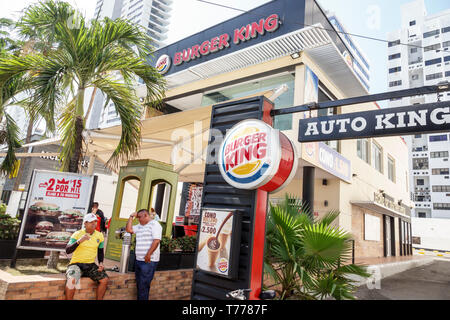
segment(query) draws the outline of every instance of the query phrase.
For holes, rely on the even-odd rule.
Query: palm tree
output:
[[[29,78],[33,94],[30,101],[31,110],[30,119],[44,118],[48,133],[58,133],[61,137],[61,170],[75,173],[79,171],[80,163],[84,148],[85,123],[88,115],[84,111],[85,93],[88,88],[101,91],[107,98],[106,104],[112,101],[122,123],[121,139],[107,164],[111,167],[116,167],[130,157],[138,154],[141,136],[141,122],[142,107],[135,91],[138,76],[147,88],[147,95],[144,100],[145,105],[158,107],[164,95],[165,82],[161,75],[147,63],[147,59],[152,53],[151,38],[137,26],[120,19],[113,21],[107,18],[102,21],[95,20],[88,26],[85,18],[65,2],[45,1],[27,8],[19,24],[19,30],[29,41],[30,48],[24,55],[0,59],[0,88],[4,87],[12,78],[23,75]],[[56,254],[49,259],[48,267],[55,267],[57,262]]]
[[[161,75],[147,63],[146,58],[152,53],[151,40],[139,27],[124,20],[113,20],[93,21],[88,27],[85,18],[76,12],[69,4],[64,2],[46,1],[27,8],[21,21],[20,27],[23,33],[34,34],[39,38],[46,37],[50,39],[41,52],[33,51],[27,55],[0,59],[0,88],[11,78],[24,73],[31,79],[33,119],[40,115],[45,119],[48,132],[58,132],[61,137],[61,171],[78,172],[83,149],[86,116],[84,111],[85,93],[87,88],[98,88],[107,98],[107,103],[112,100],[122,123],[122,136],[108,163],[112,168],[131,157],[137,155],[141,137],[140,122],[142,107],[135,93],[136,77],[140,77],[147,89],[146,103],[158,106],[163,97],[165,83]]]
[[[354,299],[353,293],[355,286],[348,276],[353,275],[365,277],[370,276],[363,267],[350,263],[352,246],[350,242],[351,238],[350,234],[332,224],[339,215],[339,212],[335,211],[328,213],[321,219],[315,221],[308,216],[308,211],[299,199],[286,195],[284,201],[276,205],[271,205],[267,221],[267,230],[266,235],[267,253],[265,259],[265,271],[280,289],[276,290],[281,299],[295,298],[312,300],[332,297],[338,300],[345,299]]]

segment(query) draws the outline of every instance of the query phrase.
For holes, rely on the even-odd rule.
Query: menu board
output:
[[[26,249],[47,250],[64,250],[73,232],[81,229],[84,216],[87,212],[89,205],[93,182],[93,176],[89,176],[72,173],[38,170],[34,170],[33,177],[30,186],[28,199],[25,207],[25,211],[19,237],[18,248]]]
[[[234,278],[237,276],[239,248],[240,244],[240,232],[241,216],[237,211],[229,210],[203,209],[202,211],[200,224],[196,263],[196,268],[209,273],[229,278]]]

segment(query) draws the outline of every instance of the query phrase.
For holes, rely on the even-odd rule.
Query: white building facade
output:
[[[170,20],[173,0],[98,0],[95,15],[101,18],[108,17],[113,19],[118,18],[126,19],[135,24],[140,25],[153,40],[152,44],[155,49],[165,46],[164,42],[167,38],[169,22]],[[104,128],[120,124],[120,119],[115,110],[115,105],[111,102],[104,108],[105,100],[101,93],[97,92],[94,102],[92,113],[89,122],[89,128]]]
[[[388,33],[388,83],[390,91],[434,85],[450,80],[450,9],[434,15],[427,15],[424,0],[417,0],[403,6],[401,12],[401,29]],[[450,218],[450,164],[449,160],[450,144],[449,132],[444,132],[437,134],[421,134],[405,137],[409,149],[411,198],[415,203],[415,207],[412,213],[412,217],[429,218]],[[396,107],[450,100],[450,92],[446,93],[415,96],[401,99],[392,99],[389,103],[389,107]]]

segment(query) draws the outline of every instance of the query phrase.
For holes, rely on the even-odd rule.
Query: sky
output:
[[[400,10],[402,5],[412,1],[408,0],[317,0],[323,9],[334,12],[343,23],[349,33],[371,37],[385,40],[389,32],[400,28]],[[167,44],[177,41],[242,13],[236,10],[222,8],[196,0],[174,0],[171,21],[168,34]],[[354,36],[354,40],[368,58],[371,66],[371,93],[378,93],[387,91],[387,44],[383,42],[365,39]],[[3,16],[17,18],[21,9],[39,0],[0,0]],[[207,0],[242,10],[250,10],[271,0]],[[89,18],[93,17],[96,4],[96,0],[65,0],[79,9]],[[450,0],[424,0],[429,14],[433,14],[443,10],[450,9]]]

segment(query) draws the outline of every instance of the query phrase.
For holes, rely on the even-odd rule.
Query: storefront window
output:
[[[246,83],[237,85],[212,92],[203,94],[202,105],[203,106],[211,105],[245,97],[254,94],[260,93],[262,94],[267,91],[271,90],[275,90],[279,88],[284,84],[288,87],[287,91],[282,94],[274,101],[275,109],[280,109],[294,106],[294,74],[286,74],[268,78],[256,80]],[[275,116],[274,126],[276,129],[283,130],[288,130],[292,129],[292,114]]]

